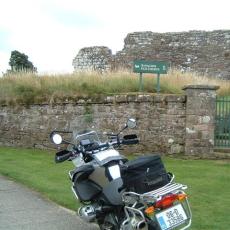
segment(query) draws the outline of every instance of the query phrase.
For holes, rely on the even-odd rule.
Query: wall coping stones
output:
[[[164,102],[168,103],[169,102],[182,102],[182,103],[186,102],[186,96],[182,94],[181,95],[167,94],[150,94],[152,93],[146,94],[148,93],[140,94],[142,93],[133,94],[129,94],[112,95],[110,96],[102,95],[98,95],[94,97],[90,96],[82,98],[74,98],[67,100],[59,100],[51,102],[47,102],[39,103],[28,104],[22,103],[13,105],[1,104],[0,103],[0,107],[21,107],[40,106],[38,105],[43,106],[47,105],[49,106],[62,105],[75,104],[79,105],[90,104],[105,104],[124,103],[128,103],[133,102],[137,103],[146,102],[160,103]]]
[[[168,95],[160,94],[162,95],[154,94],[135,94],[137,95],[131,94],[125,94],[127,95],[122,95],[108,96],[104,98],[103,103],[127,103],[134,102],[138,103],[145,102],[153,102],[157,103],[168,102],[180,102],[182,103],[186,101],[186,96],[184,95]],[[96,101],[99,102],[101,101]]]
[[[209,90],[215,90],[219,89],[219,86],[209,85],[188,85],[182,88],[184,90],[190,89],[194,89]]]

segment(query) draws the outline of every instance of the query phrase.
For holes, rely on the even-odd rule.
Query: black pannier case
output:
[[[163,163],[160,156],[158,155],[153,155],[149,156],[144,156],[128,162],[124,165],[122,171],[123,187],[127,188],[128,191],[133,191],[137,193],[145,193],[159,188],[169,183],[169,177],[167,173]]]

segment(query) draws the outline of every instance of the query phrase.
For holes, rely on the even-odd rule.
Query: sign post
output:
[[[140,73],[139,87],[139,91],[142,91],[143,89],[143,79],[142,74],[145,73],[153,73],[157,74],[157,85],[156,90],[158,94],[160,91],[160,74],[166,74],[168,70],[168,66],[169,66],[168,62],[162,61],[150,61],[136,60],[135,62],[134,60],[133,71],[136,73]]]
[[[142,73],[140,73],[139,84],[139,91],[142,92],[143,90],[143,78]]]
[[[161,92],[160,91],[160,75],[161,74],[157,73],[157,93]]]

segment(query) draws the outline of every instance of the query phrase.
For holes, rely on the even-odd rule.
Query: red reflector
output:
[[[173,203],[173,202],[177,200],[178,196],[177,194],[172,194],[164,196],[161,200],[156,203],[155,208],[164,208],[162,209],[170,207]]]

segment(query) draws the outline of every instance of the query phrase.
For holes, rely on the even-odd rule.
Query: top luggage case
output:
[[[129,190],[127,191],[132,191],[140,194],[148,192],[152,190],[155,190],[169,183],[170,179],[168,173],[167,173],[163,163],[160,156],[155,154],[155,155],[146,156],[140,157],[134,160],[128,162],[123,166],[121,172],[122,170],[123,187],[127,188]]]

